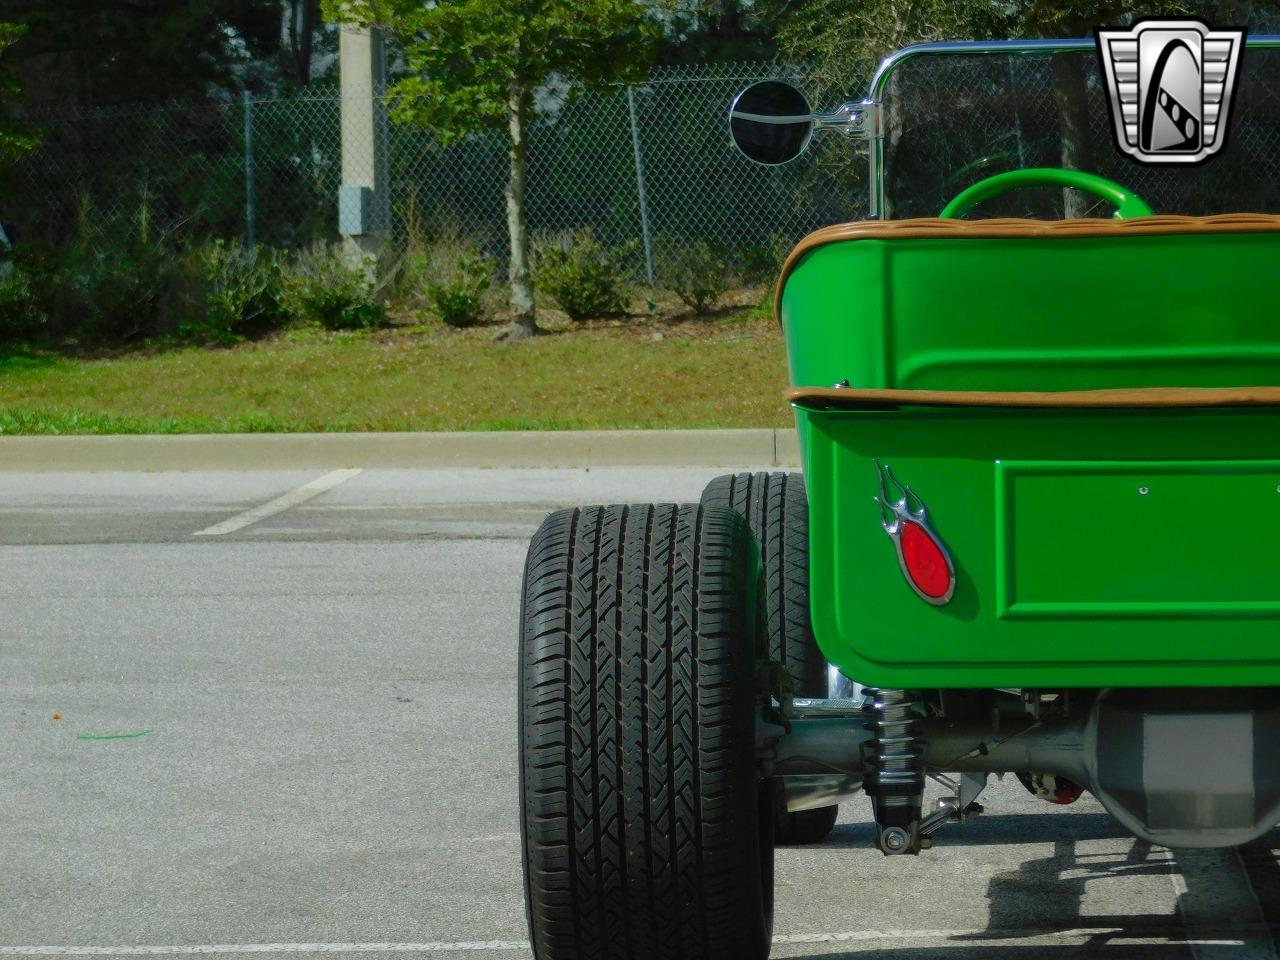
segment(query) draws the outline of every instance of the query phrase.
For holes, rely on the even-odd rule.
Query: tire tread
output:
[[[824,698],[827,694],[826,662],[814,639],[809,602],[809,547],[808,506],[802,474],[779,472],[744,472],[716,477],[705,487],[701,502],[707,506],[731,509],[745,518],[758,545],[763,572],[765,647],[769,658],[783,666],[791,678],[795,696]],[[781,804],[775,811],[776,841],[786,844],[812,843],[824,839],[834,826],[838,812],[836,805],[791,813]]]
[[[761,839],[754,756],[751,595],[754,576],[747,524],[730,510],[669,505],[588,507],[554,513],[544,522],[530,544],[522,596],[520,674],[521,809],[527,908],[534,954],[541,960],[644,960],[648,958],[760,958],[767,957],[771,922],[762,885],[772,879],[772,844]]]

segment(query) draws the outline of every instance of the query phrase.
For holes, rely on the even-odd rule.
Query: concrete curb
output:
[[[479,468],[560,468],[620,466],[796,466],[800,458],[794,429],[740,429],[736,430],[665,430],[391,433],[150,435],[0,437],[0,472],[196,471],[203,470],[474,467]]]

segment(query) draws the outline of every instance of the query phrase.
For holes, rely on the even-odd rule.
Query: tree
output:
[[[204,99],[218,89],[237,89],[242,85],[238,72],[253,60],[277,56],[282,42],[282,0],[57,0],[0,0],[0,19],[22,22],[28,29],[15,50],[29,108],[44,114],[64,115],[114,104]]]
[[[990,0],[800,0],[778,30],[779,45],[785,57],[792,62],[809,64],[817,85],[849,88],[866,80],[880,59],[897,48],[913,43],[947,39],[968,39],[995,35],[1003,6]]]
[[[319,18],[320,0],[56,0],[0,0],[0,20],[24,24],[24,34],[13,53],[29,112],[61,118],[105,106],[176,101],[226,101],[246,88],[256,93],[276,94],[310,82],[313,62],[327,55],[329,43]]]
[[[14,122],[22,91],[21,83],[13,74],[7,62],[0,62],[0,175],[27,152],[35,148],[38,142],[29,129]],[[0,59],[21,37],[25,28],[19,24],[0,22]]]
[[[775,28],[789,0],[658,0],[657,5],[665,24],[657,56],[659,63],[704,65],[709,63],[772,60],[776,55]]]
[[[35,139],[28,133],[9,122],[21,92],[20,83],[4,68],[0,68],[0,170],[3,170],[36,145]],[[0,22],[0,57],[22,36],[24,28],[17,24]]]
[[[286,0],[288,13],[287,28],[289,47],[289,54],[294,79],[299,87],[307,87],[311,80],[313,54],[316,25],[319,19],[319,0]]]
[[[1273,26],[1280,4],[1273,0],[1232,0],[1226,3],[1203,0],[797,0],[789,8],[778,29],[779,48],[788,60],[812,64],[822,80],[849,81],[868,77],[878,61],[893,50],[912,43],[943,40],[1088,36],[1097,25],[1120,24],[1135,16],[1199,16],[1217,25]]]
[[[509,273],[511,322],[504,335],[517,340],[538,333],[529,264],[529,241],[525,202],[527,183],[527,131],[540,106],[536,92],[554,77],[573,91],[641,78],[646,71],[657,32],[640,0],[519,0],[498,4],[488,0],[442,0],[432,7],[420,0],[326,0],[326,14],[341,20],[388,30],[402,42],[409,73],[388,91],[393,120],[432,129],[446,143],[486,129],[505,130],[510,164],[506,196],[510,253]]]

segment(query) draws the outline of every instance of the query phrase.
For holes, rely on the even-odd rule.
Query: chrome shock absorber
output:
[[[871,743],[872,753],[864,781],[864,790],[871,797],[877,828],[877,846],[885,855],[914,854],[920,850],[920,824],[925,777],[917,704],[907,690],[869,688],[864,691],[865,707],[876,735]]]

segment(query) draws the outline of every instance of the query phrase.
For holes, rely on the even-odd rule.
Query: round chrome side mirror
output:
[[[780,165],[795,159],[806,149],[815,127],[810,106],[804,94],[790,84],[775,80],[765,80],[747,87],[734,98],[729,110],[729,127],[734,144],[746,158],[764,165]]]

